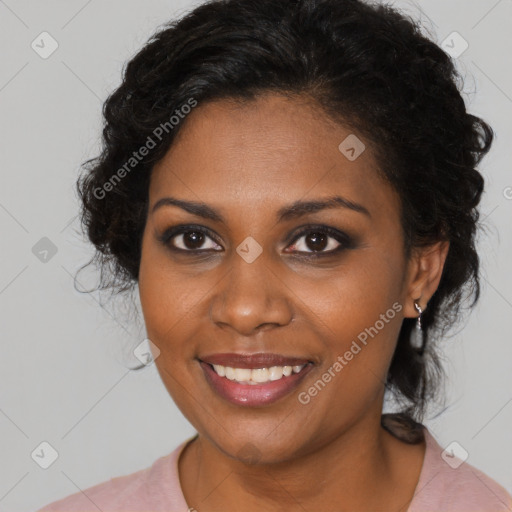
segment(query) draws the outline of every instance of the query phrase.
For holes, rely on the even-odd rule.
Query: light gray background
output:
[[[97,294],[81,294],[74,290],[72,276],[93,252],[78,236],[78,206],[74,190],[79,165],[86,159],[98,155],[102,102],[120,81],[121,65],[135,53],[159,25],[201,2],[179,1],[75,0],[59,1],[0,0],[0,173],[0,313],[1,317],[0,400],[0,511],[28,511],[108,479],[144,468],[194,433],[164,389],[154,365],[133,373],[126,368],[138,362],[126,349],[144,339],[144,330],[117,317],[112,307],[100,307]],[[445,341],[444,352],[448,377],[448,409],[441,417],[425,422],[444,447],[456,439],[469,453],[468,461],[488,474],[512,493],[512,389],[510,320],[512,315],[511,233],[512,193],[511,152],[512,76],[511,0],[431,0],[414,3],[410,1],[393,2],[420,19],[439,44],[455,30],[469,42],[469,48],[456,60],[466,79],[465,97],[470,111],[487,119],[498,135],[493,149],[482,165],[488,183],[481,210],[490,229],[480,243],[483,264],[482,299],[463,331]],[[59,458],[45,471],[32,460],[31,453],[45,440],[57,450]],[[30,46],[42,31],[48,31],[60,46],[48,59],[42,59]],[[57,247],[57,253],[44,264],[31,250],[45,236]]]

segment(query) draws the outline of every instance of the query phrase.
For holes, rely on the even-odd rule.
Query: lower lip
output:
[[[218,375],[209,364],[199,361],[205,375],[207,381],[213,390],[219,395],[228,401],[236,405],[252,407],[262,406],[271,404],[288,394],[299,385],[300,381],[309,373],[313,366],[312,364],[306,364],[304,368],[298,373],[293,373],[289,376],[277,380],[255,385],[247,384],[241,384]]]

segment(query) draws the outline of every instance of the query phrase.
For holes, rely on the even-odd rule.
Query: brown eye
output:
[[[158,238],[163,244],[176,251],[189,252],[198,252],[217,251],[222,250],[222,247],[216,243],[209,231],[204,228],[196,228],[192,226],[177,226],[166,231],[163,235]]]
[[[305,245],[313,251],[323,251],[328,245],[328,241],[329,237],[322,233],[313,232],[310,234],[305,236]]]
[[[315,231],[300,237],[294,244],[295,251],[304,252],[321,252],[334,250],[341,244],[329,236],[321,232]]]
[[[325,255],[337,253],[338,251],[352,247],[352,241],[349,236],[335,229],[326,226],[324,227],[314,227],[301,231],[295,238],[293,244],[285,252],[296,252],[317,255]]]
[[[204,242],[205,238],[205,234],[195,231],[190,231],[180,235],[182,244],[184,245],[186,249],[199,249]]]

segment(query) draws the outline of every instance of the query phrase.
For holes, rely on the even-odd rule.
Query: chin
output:
[[[261,465],[281,463],[295,458],[304,450],[298,437],[299,433],[288,430],[286,436],[278,437],[269,435],[275,427],[275,422],[267,426],[259,428],[257,435],[253,430],[245,432],[238,431],[236,436],[230,436],[223,432],[220,437],[207,435],[208,436],[202,436],[207,438],[222,452],[229,457],[245,464],[254,465]]]

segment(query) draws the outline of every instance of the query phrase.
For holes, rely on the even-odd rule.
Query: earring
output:
[[[411,332],[411,336],[410,341],[411,345],[419,351],[422,352],[423,350],[423,335],[421,323],[421,315],[423,311],[415,299],[414,304],[415,309],[417,310],[419,314],[417,318],[415,329]]]
[[[419,314],[418,318],[417,319],[417,328],[421,330],[421,315],[423,311],[422,310],[417,301],[414,301],[414,305]]]

